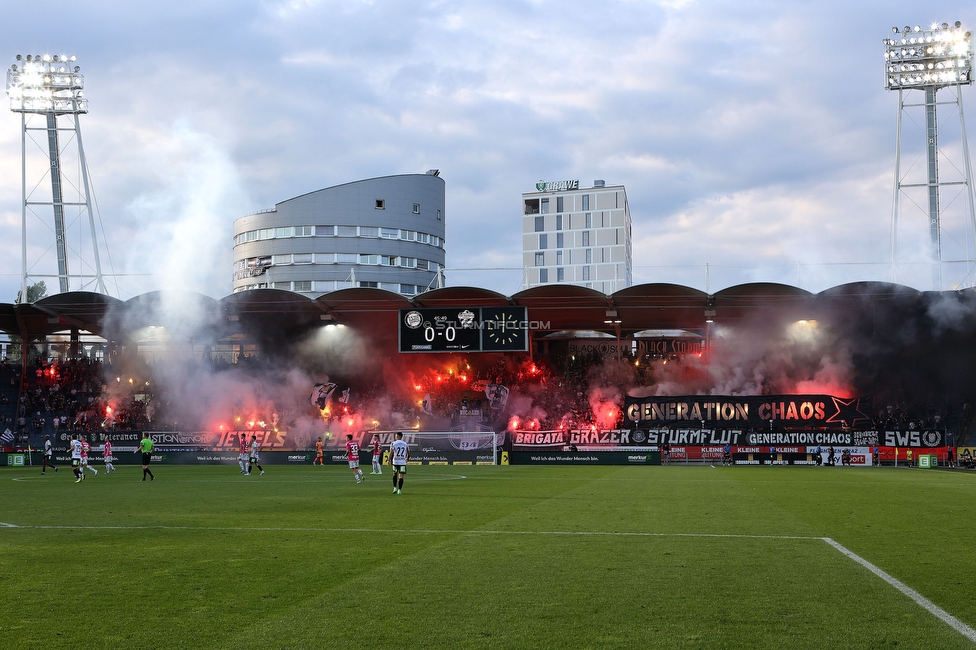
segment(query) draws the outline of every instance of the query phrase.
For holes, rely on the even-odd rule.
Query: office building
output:
[[[550,182],[542,181],[536,184],[536,191],[522,194],[523,212],[523,265],[526,271],[528,287],[551,283],[563,283],[587,287],[609,294],[632,285],[631,215],[624,185],[608,186],[601,180],[594,181],[592,188],[580,189],[578,180]]]

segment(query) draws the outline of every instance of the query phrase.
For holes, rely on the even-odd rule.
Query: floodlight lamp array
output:
[[[947,23],[933,24],[929,30],[918,26],[893,27],[894,38],[884,38],[885,54],[885,86],[887,90],[937,88],[952,85],[969,85],[973,83],[973,58],[974,44],[972,31],[963,30],[961,22],[957,21],[952,25]]]
[[[81,68],[74,64],[77,57],[62,55],[23,55],[17,54],[15,63],[8,68],[6,78],[6,91],[9,98],[11,111],[25,113],[40,113],[71,114],[88,112],[88,101],[84,97],[84,77],[80,72]]]

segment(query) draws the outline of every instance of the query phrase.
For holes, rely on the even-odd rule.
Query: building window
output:
[[[556,281],[559,282],[563,282],[565,278],[564,270],[565,269],[560,267],[556,269]]]
[[[583,266],[582,269],[583,281],[589,281],[590,279],[590,267],[588,266]]]
[[[335,262],[335,253],[316,253],[315,258],[316,263],[323,264],[330,264]]]
[[[559,249],[556,253],[556,264],[559,265],[563,263],[563,251]]]
[[[539,249],[548,249],[548,238],[547,234],[539,234]]]
[[[540,283],[546,283],[549,281],[548,278],[548,269],[542,268],[544,269],[540,269]]]
[[[412,208],[412,213],[415,214],[420,214],[421,212],[421,204],[417,203],[413,203]]]
[[[584,194],[581,198],[582,198],[582,211],[586,211],[590,209],[590,202],[589,198],[590,198],[588,194]]]
[[[440,247],[441,241],[441,239],[437,236],[433,236],[432,234],[431,239],[431,244],[434,246]]]
[[[439,210],[436,210],[436,216],[437,220],[441,220],[442,218],[441,210],[437,209]]]
[[[429,263],[427,260],[419,259],[418,258],[416,268],[422,270],[428,270],[429,266],[428,267]]]
[[[357,226],[341,226],[337,226],[337,233],[339,237],[357,237]]]
[[[329,225],[327,226],[316,226],[315,231],[317,236],[327,236],[331,237],[335,236],[335,231],[334,226]]]
[[[407,230],[401,230],[400,238],[407,241],[415,241],[417,233],[415,231]]]
[[[562,215],[557,213],[556,218],[556,230],[562,230]],[[560,199],[561,201],[561,196]]]
[[[592,228],[592,214],[590,213],[586,213],[585,216],[585,221],[584,228],[588,228],[586,229]]]
[[[430,243],[430,235],[427,233],[419,233],[418,231],[417,236],[417,241],[423,243]]]
[[[393,228],[380,228],[380,237],[388,239],[399,239],[399,229]]]
[[[359,254],[359,263],[365,265],[380,265],[380,255]]]
[[[275,229],[275,237],[292,237],[294,228],[290,227],[281,227]]]
[[[581,244],[584,248],[590,245],[590,239],[589,235],[590,235],[589,231],[583,231],[581,237]]]
[[[299,237],[309,237],[313,236],[314,232],[314,226],[297,226],[294,230],[294,236]]]
[[[618,228],[619,229],[615,229],[614,234],[615,232],[615,244],[619,245],[619,239],[620,229]]]
[[[274,282],[272,286],[274,289],[291,290],[291,281],[287,282]]]
[[[359,231],[359,235],[362,237],[369,237],[374,238],[379,237],[379,227],[370,227],[360,226]]]
[[[335,281],[315,281],[314,286],[315,290],[321,292],[326,292],[335,290]]]
[[[416,285],[408,284],[400,284],[400,293],[408,295],[412,295],[416,294]]]
[[[292,256],[289,254],[285,255],[274,255],[273,258],[272,263],[277,266],[284,265],[288,265],[292,263]]]
[[[549,213],[549,198],[542,198],[541,201],[541,214],[545,214]]]
[[[544,231],[544,217],[538,215],[535,219],[534,226],[535,232],[540,232]]]
[[[294,281],[294,291],[299,292],[312,292],[312,281],[309,280],[305,281]]]
[[[381,199],[376,199],[375,202],[375,209],[380,210],[384,210],[385,208],[385,200]]]
[[[564,211],[564,197],[560,196],[556,198],[556,213],[560,213]]]
[[[258,239],[261,240],[274,238],[274,228],[269,228],[267,229],[262,229],[258,231]]]
[[[564,234],[560,232],[556,234],[556,248],[563,248],[564,246]]]
[[[536,253],[535,254],[535,266],[543,266],[544,264],[544,253],[538,252]]]
[[[378,282],[374,281],[359,281],[359,286],[365,288],[378,288]]]
[[[585,263],[588,264],[592,263],[592,249],[586,249],[585,252]]]
[[[338,263],[343,264],[354,264],[358,263],[358,255],[354,253],[337,253],[336,255]]]
[[[293,254],[293,264],[311,264],[313,256],[310,252],[305,254]]]

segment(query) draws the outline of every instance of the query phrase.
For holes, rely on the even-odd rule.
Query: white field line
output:
[[[861,565],[894,587],[923,608],[970,640],[976,643],[976,630],[969,626],[939,607],[916,591],[884,571],[830,538],[823,538],[824,541],[844,555]]]
[[[54,530],[186,530],[257,532],[317,532],[403,534],[447,534],[555,536],[630,537],[752,539],[791,540],[816,540],[825,542],[850,559],[861,565],[901,592],[923,608],[970,640],[976,643],[976,631],[897,579],[830,538],[809,536],[689,533],[666,533],[603,531],[530,531],[462,529],[386,529],[364,528],[296,527],[228,527],[152,525],[142,526],[81,526],[59,525],[19,525],[0,521],[1,528]]]

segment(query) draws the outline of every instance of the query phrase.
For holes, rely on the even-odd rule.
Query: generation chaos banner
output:
[[[787,427],[794,426],[836,428],[870,425],[872,408],[871,397],[841,398],[829,395],[768,395],[764,396],[717,396],[625,397],[626,420],[632,428],[645,428],[671,424],[679,424],[683,421],[698,422],[708,426],[756,428],[763,427]]]

